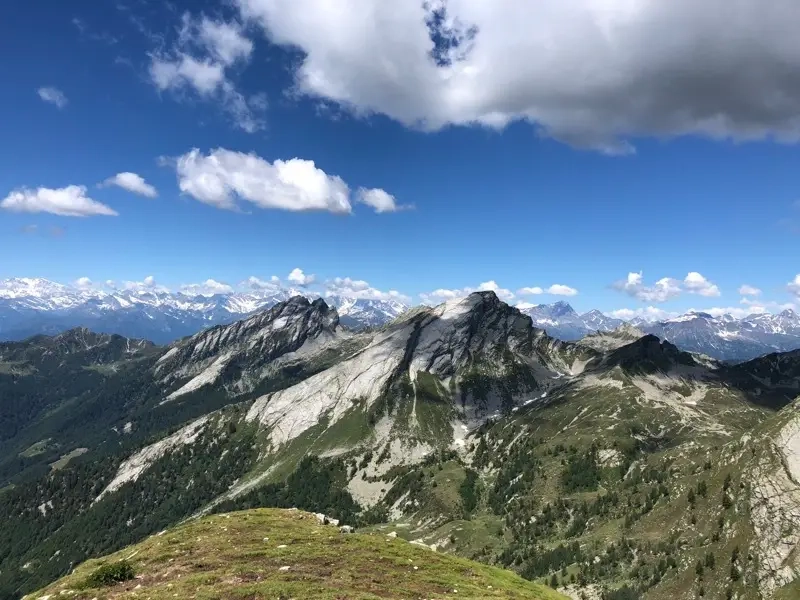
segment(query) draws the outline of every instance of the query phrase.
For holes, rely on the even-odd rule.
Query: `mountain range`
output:
[[[689,352],[630,326],[591,335],[576,343],[554,338],[492,292],[481,292],[434,307],[416,306],[385,325],[357,332],[342,325],[338,311],[323,300],[296,296],[234,323],[214,326],[166,346],[80,329],[0,345],[0,514],[12,516],[0,521],[0,598],[15,598],[56,580],[86,558],[117,551],[176,524],[212,514],[263,507],[296,508],[322,513],[368,533],[514,570],[525,579],[548,584],[573,599],[796,598],[800,587],[800,460],[800,351],[776,353],[734,365]],[[146,543],[163,561],[184,545],[167,533]],[[138,584],[157,598],[173,573],[155,579],[144,574]],[[197,557],[191,576],[212,583],[214,563]],[[225,533],[227,517],[214,518],[213,531]],[[241,573],[242,581],[257,581],[257,573]]]
[[[774,352],[783,352],[800,348],[800,316],[790,308],[778,314],[754,314],[738,319],[728,314],[717,317],[701,312],[692,312],[667,320],[652,320],[636,319],[628,322],[644,333],[652,334],[675,344],[684,350],[705,354],[718,360],[743,361]],[[535,325],[544,329],[551,335],[567,341],[577,340],[593,333],[613,331],[627,323],[623,320],[612,318],[596,310],[579,315],[566,301],[548,305],[541,305],[521,310],[532,318]]]
[[[19,278],[0,281],[0,339],[17,340],[38,334],[55,334],[74,327],[86,327],[94,331],[118,334],[165,344],[215,325],[230,323],[298,295],[303,295],[312,300],[320,296],[303,289],[284,288],[279,285],[264,285],[248,291],[206,295],[172,292],[156,287],[142,287],[105,291],[67,286],[42,279]],[[800,316],[790,309],[777,314],[754,314],[741,319],[726,315],[716,317],[700,312],[693,312],[665,321],[637,320],[630,322],[643,332],[656,335],[686,350],[705,354],[719,360],[742,361],[766,354],[800,348]],[[593,333],[612,331],[627,323],[594,310],[579,315],[566,301],[521,308],[523,313],[531,317],[535,326],[564,341],[574,341]],[[341,324],[353,330],[383,326],[410,308],[398,300],[325,295],[326,303],[337,308]]]
[[[205,295],[171,291],[153,286],[142,286],[106,291],[68,286],[42,279],[28,278],[15,278],[0,281],[0,339],[17,340],[38,334],[56,334],[75,327],[86,327],[98,332],[116,333],[127,337],[148,339],[156,343],[168,343],[214,325],[229,323],[298,295],[319,297],[304,290],[267,285],[244,292]],[[380,325],[394,318],[406,310],[407,306],[393,300],[368,299],[338,296],[329,296],[327,301],[338,308],[343,323],[355,329]]]

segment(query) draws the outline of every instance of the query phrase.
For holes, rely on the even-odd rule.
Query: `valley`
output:
[[[270,507],[321,512],[372,536],[388,534],[435,550],[506,568],[573,598],[791,598],[796,585],[800,492],[798,468],[800,353],[783,353],[733,365],[688,352],[629,326],[570,342],[556,340],[490,291],[433,307],[416,307],[382,326],[358,333],[342,326],[336,309],[299,295],[236,323],[213,327],[165,347],[83,329],[0,344],[0,394],[16,403],[2,405],[0,510],[13,517],[0,524],[0,591],[9,598],[41,588],[86,559],[110,553],[180,523],[224,512]]]

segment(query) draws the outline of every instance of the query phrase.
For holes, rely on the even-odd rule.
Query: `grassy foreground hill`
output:
[[[322,524],[315,515],[297,510],[258,509],[216,515],[189,522],[151,537],[140,543],[103,558],[86,561],[67,576],[24,598],[40,600],[64,597],[89,600],[143,598],[154,600],[178,598],[217,599],[346,599],[350,600],[439,598],[563,600],[563,596],[548,588],[525,580],[511,572],[436,552],[428,548],[380,534],[342,534],[336,526]]]

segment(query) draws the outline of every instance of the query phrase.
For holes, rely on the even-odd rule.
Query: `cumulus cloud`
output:
[[[757,296],[761,295],[762,291],[760,289],[750,285],[744,284],[738,289],[738,293],[743,296]]]
[[[140,281],[124,281],[114,287],[119,290],[138,292],[143,292],[164,293],[170,291],[167,287],[157,284],[155,277],[151,275],[146,277]],[[107,286],[109,282],[106,282]]]
[[[91,279],[87,277],[81,277],[74,282],[75,286],[82,289],[87,289],[92,287],[93,283]]]
[[[209,278],[205,282],[194,284],[189,284],[181,286],[181,291],[186,294],[193,295],[211,296],[219,294],[229,294],[234,292],[233,288],[229,285]]]
[[[683,285],[685,290],[690,293],[700,295],[706,297],[717,297],[721,295],[721,293],[717,285],[712,283],[699,273],[695,272],[689,272],[684,280]]]
[[[502,300],[507,302],[513,300],[515,296],[509,289],[502,288],[493,280],[492,280],[479,284],[477,291],[492,291]]]
[[[788,291],[796,296],[800,300],[800,274],[795,276],[794,280],[788,283],[787,286]]]
[[[117,186],[136,194],[151,198],[157,197],[158,193],[155,187],[149,184],[138,174],[130,172],[121,172],[105,180],[101,185],[102,187],[111,186]]]
[[[659,280],[652,286],[646,286],[643,282],[643,274],[630,272],[624,281],[617,282],[611,286],[637,299],[646,302],[653,302],[662,303],[681,294],[680,282],[671,278],[663,278]]]
[[[442,288],[426,293],[420,294],[420,298],[424,304],[432,305],[451,300],[460,299],[465,297],[472,293],[479,291],[493,291],[502,300],[506,302],[513,300],[515,296],[510,290],[501,287],[493,280],[481,283],[476,287],[467,287],[459,289],[448,289]]]
[[[537,287],[525,287],[518,290],[517,294],[522,296],[539,295],[545,294],[563,296],[575,296],[579,293],[577,289],[561,284],[553,284],[547,288]]]
[[[566,296],[575,296],[578,294],[578,290],[569,286],[560,284],[555,284],[546,289],[546,293],[553,295]]]
[[[271,163],[254,154],[247,154],[219,148],[205,157],[197,148],[177,158],[176,165],[179,186],[182,192],[202,202],[218,208],[233,210],[237,209],[237,198],[265,209],[280,209],[294,211],[321,210],[337,213],[351,213],[350,189],[340,177],[329,175],[317,167],[313,161],[296,158],[287,161],[277,160]]]
[[[382,291],[373,287],[367,282],[363,280],[355,280],[348,277],[343,278],[338,277],[326,282],[326,295],[333,296],[342,296],[361,299],[390,301],[394,301],[406,304],[410,303],[410,298],[396,290]]]
[[[57,108],[62,109],[67,106],[68,100],[64,93],[57,88],[46,86],[44,87],[40,87],[37,91],[38,96],[45,102],[55,105]]]
[[[800,138],[800,74],[792,67],[800,61],[800,46],[796,42],[796,24],[800,19],[800,5],[794,0],[772,0],[767,6],[761,0],[672,0],[668,2],[619,0],[494,0],[396,0],[342,0],[333,4],[327,0],[235,0],[243,17],[260,24],[269,41],[302,52],[294,73],[296,90],[312,98],[336,104],[357,114],[381,113],[408,126],[434,130],[450,125],[482,125],[498,129],[515,120],[533,123],[541,133],[575,146],[615,153],[632,151],[628,138],[640,135],[667,137],[689,135],[746,140],[771,138],[794,143]],[[728,26],[719,26],[723,13]]]
[[[531,295],[540,295],[544,294],[544,289],[540,287],[536,286],[537,287],[525,287],[518,290],[517,294],[522,296]]]
[[[394,196],[382,189],[376,188],[373,189],[359,188],[356,195],[357,201],[373,208],[376,213],[395,212],[411,208],[411,205],[398,205]]]
[[[720,291],[718,286],[712,283],[699,273],[695,272],[689,272],[683,281],[677,279],[666,277],[656,281],[654,285],[648,286],[644,284],[642,273],[630,272],[626,279],[612,284],[612,287],[644,302],[662,303],[677,297],[683,292],[710,297],[720,296]]]
[[[63,188],[53,189],[42,187],[36,189],[20,188],[13,191],[0,203],[0,208],[14,212],[49,213],[61,216],[76,217],[82,217],[99,215],[112,216],[117,216],[118,213],[106,205],[92,199],[86,195],[87,190],[85,186],[71,185]]]
[[[315,275],[311,274],[305,274],[303,270],[299,268],[294,268],[290,273],[287,278],[290,283],[297,285],[301,287],[305,287],[310,285],[314,283],[316,279]]]
[[[248,99],[237,90],[230,76],[231,69],[240,64],[246,64],[250,59],[253,49],[253,42],[245,35],[242,25],[236,21],[229,22],[206,18],[194,18],[187,13],[183,15],[179,34],[174,46],[169,51],[152,53],[149,69],[150,80],[159,91],[192,92],[204,99],[219,102],[238,128],[250,133],[263,129],[264,123],[261,114],[266,107],[263,94],[258,94]]]
[[[274,275],[268,280],[263,280],[255,276],[250,276],[246,281],[242,283],[242,286],[255,290],[273,290],[280,289],[281,283],[280,278]]]

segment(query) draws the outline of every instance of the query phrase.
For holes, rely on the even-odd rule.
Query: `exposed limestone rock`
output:
[[[230,325],[216,327],[199,333],[169,350],[158,362],[154,372],[165,384],[188,379],[183,385],[166,397],[169,401],[216,382],[224,373],[229,372],[235,392],[248,391],[264,377],[272,362],[288,355],[298,353],[313,354],[349,336],[340,328],[338,313],[321,299],[310,302],[304,297],[297,296],[266,311]]]
[[[180,446],[193,443],[201,434],[209,420],[209,416],[203,416],[171,435],[151,445],[144,448],[123,462],[120,466],[114,478],[94,501],[97,502],[110,493],[118,489],[127,482],[136,481],[154,462],[167,453]]]
[[[758,577],[761,594],[765,598],[771,597],[775,590],[789,583],[800,576],[800,563],[795,553],[800,543],[800,415],[795,414],[761,454],[752,470],[752,482],[750,501],[751,519],[755,534],[752,543],[758,557]]]

